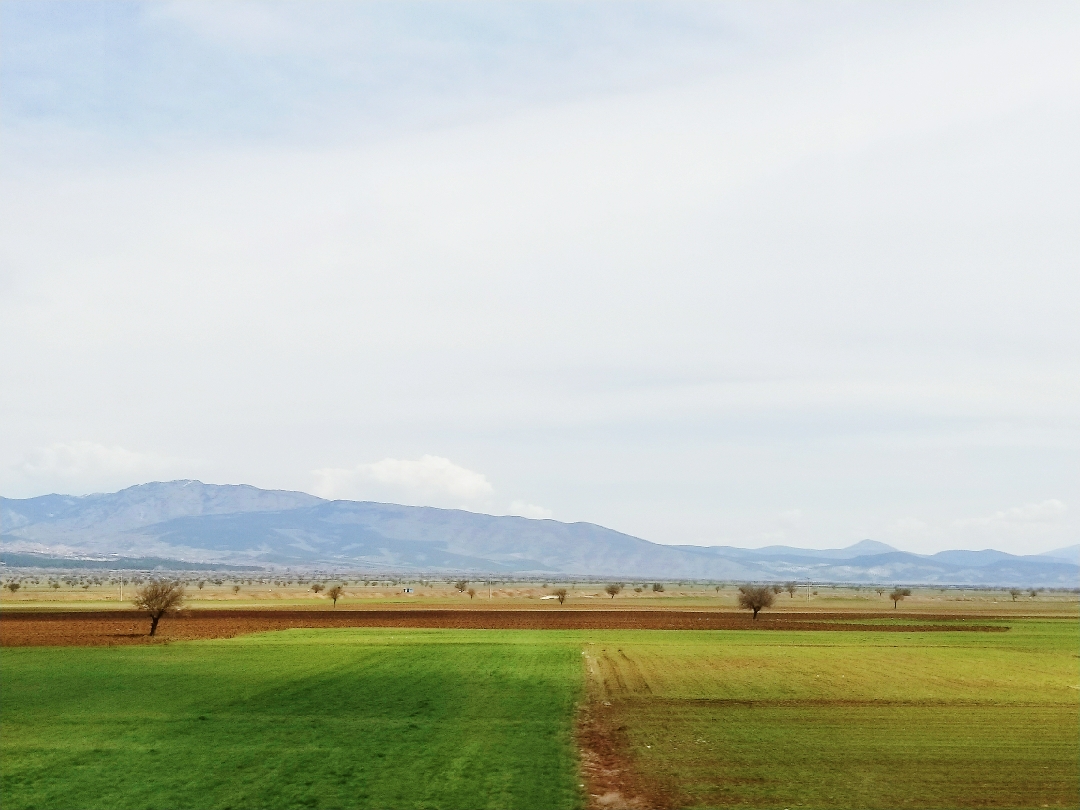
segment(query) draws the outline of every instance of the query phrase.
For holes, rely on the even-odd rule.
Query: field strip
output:
[[[777,614],[752,620],[746,613],[692,610],[472,610],[464,609],[348,610],[186,610],[162,620],[158,640],[187,640],[231,637],[256,632],[305,628],[381,627],[510,630],[699,630],[856,631],[880,633],[1005,632],[1008,626],[980,622],[1015,620],[1004,617],[981,617],[979,622],[960,620],[950,616],[896,616],[888,614]],[[114,611],[5,611],[0,618],[0,646],[90,646],[146,643],[149,622],[145,615],[133,610]]]

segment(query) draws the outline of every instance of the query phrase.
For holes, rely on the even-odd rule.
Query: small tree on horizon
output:
[[[779,595],[784,589],[782,585],[776,584],[772,586],[772,590],[775,595]]]
[[[339,585],[335,585],[326,591],[328,597],[332,599],[334,608],[336,608],[336,603],[343,593],[344,589]]]
[[[1021,593],[1020,589],[1013,588],[1008,591],[1013,601],[1017,601],[1016,600]]]
[[[151,619],[150,636],[154,637],[160,619],[167,613],[177,611],[184,601],[184,587],[180,582],[161,580],[152,580],[138,589],[134,602],[137,608],[148,612]]]
[[[612,599],[619,593],[620,593],[623,588],[622,584],[618,583],[610,583],[604,588],[605,592],[609,594]]]
[[[567,588],[558,588],[553,591],[553,595],[557,597],[559,603],[561,606],[564,602],[568,594]]]
[[[653,592],[659,593],[664,591],[664,587],[663,583],[653,583],[651,587]]]
[[[460,580],[455,583],[454,587],[460,592],[465,592],[468,586],[468,580]]]
[[[8,582],[5,587],[13,594],[17,592],[20,588],[21,584],[17,582]]]
[[[760,610],[767,607],[771,607],[774,603],[775,595],[771,587],[765,586],[744,585],[739,587],[738,603],[740,608],[751,610],[755,621]]]
[[[901,588],[897,587],[890,593],[889,597],[894,603],[894,609],[896,609],[899,601],[901,601],[906,597],[911,595],[912,593],[911,589],[907,588]]]
[[[474,598],[476,594],[476,590],[474,588],[469,588],[467,591],[468,594],[471,600]]]
[[[793,581],[790,581],[785,584],[784,589],[789,593],[789,597],[792,598],[794,597],[797,587],[797,583]]]
[[[324,590],[324,586],[320,583],[316,583],[312,585],[310,589],[316,594],[320,593]]]

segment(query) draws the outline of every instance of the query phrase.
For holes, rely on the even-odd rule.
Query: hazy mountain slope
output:
[[[185,517],[142,528],[129,534],[175,547],[198,548],[278,564],[324,563],[365,564],[386,568],[439,569],[535,572],[555,571],[618,576],[751,577],[757,572],[732,561],[705,558],[585,523],[572,524],[507,516],[491,516],[462,511],[361,502],[338,501],[278,513]]]
[[[299,492],[262,490],[248,485],[210,485],[197,481],[184,481],[144,483],[113,493],[82,496],[49,495],[21,500],[0,498],[0,531],[29,539],[46,538],[55,542],[64,536],[79,540],[108,536],[182,516],[277,511],[323,503],[322,498]]]
[[[884,543],[867,539],[858,542],[848,547],[839,549],[802,549],[793,547],[776,545],[752,549],[745,549],[727,546],[696,547],[692,546],[676,546],[677,548],[698,550],[711,555],[739,559],[757,560],[764,558],[785,558],[796,557],[802,559],[845,559],[876,554],[896,552],[895,548]]]
[[[22,500],[0,499],[0,541],[5,552],[76,556],[119,555],[206,563],[392,570],[551,573],[646,579],[791,580],[825,582],[970,584],[1075,587],[1080,581],[1080,565],[1047,555],[1020,557],[996,551],[948,551],[930,556],[910,554],[868,539],[842,549],[810,550],[779,546],[757,549],[660,545],[596,525],[478,514],[463,511],[354,501],[326,501],[303,493],[261,490],[248,486],[216,486],[190,480],[140,485],[115,493],[76,497],[54,495]]]
[[[1070,562],[1080,564],[1080,544],[1075,544],[1070,546],[1045,552],[1039,556],[1066,560]]]

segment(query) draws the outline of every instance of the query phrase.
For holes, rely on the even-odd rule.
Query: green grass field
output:
[[[1008,633],[757,632],[680,634],[678,641],[647,633],[613,633],[586,646],[594,694],[609,727],[625,729],[638,772],[687,807],[944,808],[1076,808],[1080,798],[1080,630],[1074,621],[1012,621]]]
[[[0,792],[4,809],[129,808],[562,808],[580,805],[572,731],[582,683],[580,647],[526,633],[427,631],[320,630],[271,633],[229,640],[121,648],[6,648],[0,657],[3,688]]]
[[[574,740],[575,706],[584,698],[621,738],[626,761],[657,792],[686,807],[827,808],[1076,807],[1080,789],[1080,629],[1073,620],[1009,620],[1009,632],[759,631],[677,631],[593,632],[334,629],[268,633],[226,640],[108,648],[7,648],[0,651],[0,794],[4,808],[272,808],[281,807],[484,808],[557,808],[583,805]]]

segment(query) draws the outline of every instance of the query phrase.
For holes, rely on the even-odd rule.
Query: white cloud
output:
[[[507,514],[512,515],[535,519],[551,519],[554,513],[549,509],[519,500],[513,500],[510,505]]]
[[[167,474],[177,466],[177,461],[157,454],[133,451],[119,445],[106,445],[84,440],[59,442],[32,450],[6,472],[4,482],[14,490],[38,493],[46,489],[59,490],[66,494],[81,494],[93,491],[104,491],[144,482],[150,478]]]
[[[984,527],[1008,524],[1047,524],[1054,523],[1062,519],[1068,510],[1066,504],[1056,499],[1050,499],[1037,503],[1032,503],[999,511],[984,517],[966,519],[954,521],[953,526],[958,527]]]
[[[388,458],[372,463],[360,464],[352,468],[326,468],[313,471],[316,481],[313,491],[321,497],[371,499],[389,498],[407,503],[420,503],[426,505],[484,505],[493,493],[493,487],[484,475],[455,464],[445,457],[425,455],[416,460]]]

